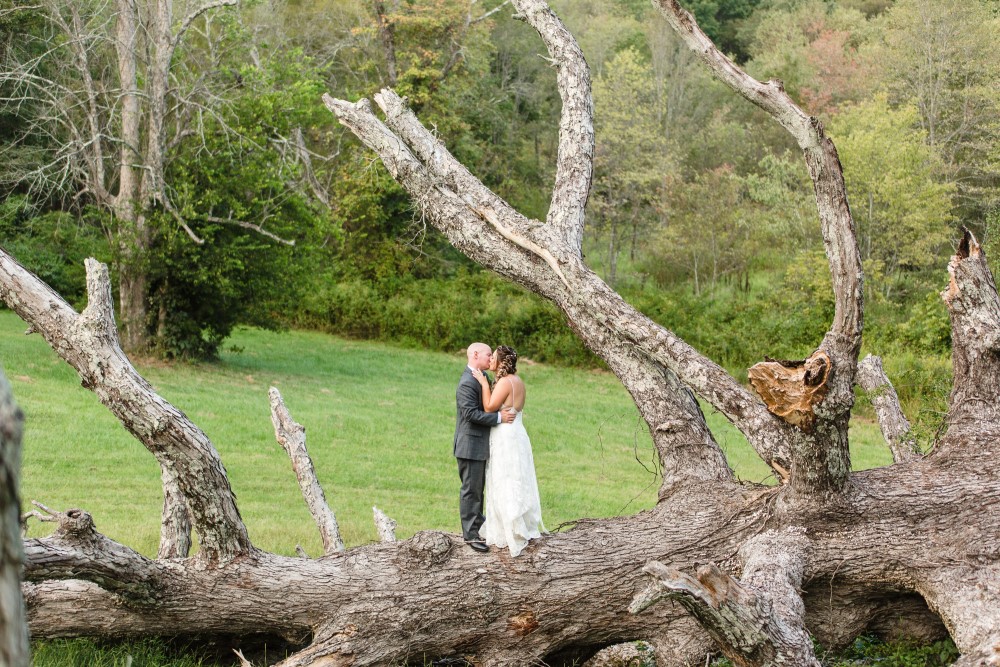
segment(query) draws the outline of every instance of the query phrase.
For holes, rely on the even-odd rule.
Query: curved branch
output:
[[[106,266],[92,259],[86,260],[89,304],[79,316],[62,298],[0,249],[0,297],[24,320],[42,335],[57,354],[77,371],[82,382],[161,463],[172,468],[193,517],[204,557],[209,560],[227,560],[250,551],[252,546],[241,518],[225,471],[217,452],[205,434],[180,411],[163,399],[136,371],[120,348],[113,317],[110,283]]]
[[[841,165],[835,146],[825,135],[821,123],[801,110],[785,92],[779,80],[762,83],[752,78],[719,51],[699,27],[691,14],[684,10],[676,0],[653,0],[655,5],[681,39],[709,68],[713,74],[746,99],[766,111],[793,136],[802,150],[813,183],[824,242],[832,278],[835,300],[835,318],[819,349],[830,356],[832,365],[827,396],[816,408],[818,438],[800,438],[799,458],[810,459],[806,451],[820,446],[829,451],[817,458],[827,462],[825,473],[815,467],[798,476],[792,470],[792,484],[794,492],[807,496],[841,491],[850,470],[847,431],[853,399],[853,387],[863,328],[863,274],[853,219],[849,209]]]
[[[575,256],[580,256],[585,212],[592,180],[595,145],[593,122],[593,107],[589,66],[576,40],[543,0],[514,0],[513,4],[524,19],[537,30],[558,70],[557,83],[562,103],[555,183],[546,222]]]
[[[254,231],[279,243],[290,246],[295,246],[295,239],[285,239],[275,234],[264,229],[259,225],[241,220],[230,218],[223,218],[215,216],[203,216],[208,221],[223,224],[230,224]]]
[[[305,428],[293,420],[277,388],[271,386],[269,394],[272,422],[277,440],[289,457],[305,502],[318,527],[326,554],[343,552],[345,548],[334,512],[329,507],[323,489],[318,480],[312,461],[305,444]]]
[[[910,424],[902,410],[897,393],[885,372],[880,358],[869,354],[859,363],[857,376],[858,382],[867,393],[876,413],[882,434],[890,448],[894,462],[898,463],[920,458],[920,452],[916,441],[911,432]]]
[[[236,6],[239,0],[216,0],[207,3],[197,8],[187,15],[182,21],[177,31],[171,39],[170,48],[172,52],[177,46],[189,28],[197,18],[209,10],[225,6]]]

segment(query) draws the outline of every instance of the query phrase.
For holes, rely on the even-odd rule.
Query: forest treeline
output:
[[[577,365],[596,364],[553,307],[468,261],[446,243],[382,167],[322,106],[321,93],[357,100],[392,85],[470,170],[525,214],[544,220],[553,177],[560,106],[553,69],[537,36],[500,0],[251,0],[210,3],[162,0],[3,0],[0,11],[0,244],[76,305],[85,301],[83,258],[92,255],[110,263],[132,349],[170,357],[212,357],[236,324],[306,328],[452,351],[475,339],[510,342],[536,360]],[[631,302],[737,373],[766,355],[792,357],[810,353],[828,327],[834,307],[810,183],[797,148],[775,123],[712,79],[644,0],[550,1],[580,42],[592,70],[597,148],[584,245],[588,262]],[[947,388],[949,319],[937,293],[946,285],[946,262],[962,226],[975,230],[991,257],[1000,256],[1000,80],[1000,1],[984,0],[698,0],[685,3],[715,42],[759,79],[778,78],[794,99],[823,122],[840,152],[865,266],[867,348],[886,356],[904,397],[932,397]]]

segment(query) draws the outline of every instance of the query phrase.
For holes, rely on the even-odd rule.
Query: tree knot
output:
[[[534,613],[530,610],[522,610],[517,614],[509,618],[507,622],[508,629],[514,632],[516,636],[523,637],[529,634],[539,627],[539,623]]]
[[[405,542],[405,547],[410,557],[426,565],[437,565],[443,563],[449,556],[453,548],[453,542],[446,534],[438,531],[420,531],[409,540]]]

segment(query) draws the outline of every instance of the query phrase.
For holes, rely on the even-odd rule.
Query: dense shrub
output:
[[[562,314],[551,304],[534,295],[491,274],[460,270],[456,277],[395,282],[390,289],[362,280],[329,283],[304,299],[297,324],[319,328],[343,336],[389,341],[408,346],[453,352],[464,348],[472,341],[511,344],[524,356],[537,361],[577,366],[594,366],[600,363],[583,345],[568,327]]]
[[[86,277],[84,259],[94,257],[106,262],[109,254],[106,240],[94,226],[85,223],[86,213],[82,218],[66,213],[54,211],[35,216],[23,197],[10,197],[0,203],[0,244],[23,266],[37,275],[73,305],[80,305],[86,302]]]

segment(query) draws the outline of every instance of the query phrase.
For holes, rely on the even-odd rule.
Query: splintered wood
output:
[[[831,364],[829,356],[823,350],[818,350],[806,360],[790,361],[768,359],[751,367],[747,372],[752,386],[765,403],[769,411],[789,423],[805,430],[810,430],[815,418],[814,407],[823,400],[827,392]]]

